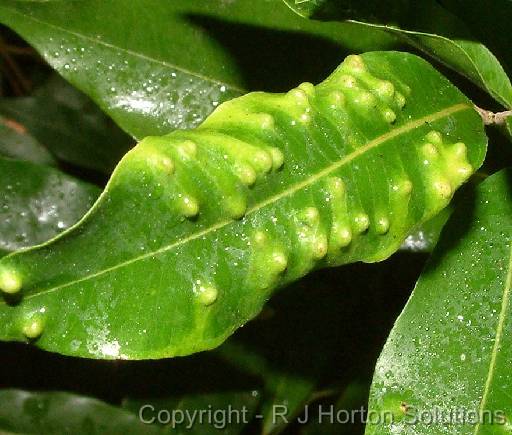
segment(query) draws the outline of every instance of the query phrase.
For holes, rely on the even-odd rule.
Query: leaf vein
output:
[[[392,139],[425,125],[464,110],[473,110],[472,106],[466,103],[460,103],[441,110],[437,112],[409,122],[386,133],[370,141],[365,145],[358,148],[348,155],[335,162],[308,178],[295,184],[248,209],[245,216],[249,215],[294,193],[313,184],[329,174],[350,162],[358,157]],[[158,255],[211,233],[216,231],[228,225],[235,220],[232,219],[222,221],[180,240],[168,245],[164,246],[159,249],[128,260],[97,272],[69,282],[26,296],[25,299],[29,299],[51,293],[60,289],[89,280],[142,260]],[[1,303],[6,304],[3,300]]]
[[[483,414],[490,392],[496,369],[496,365],[499,349],[503,336],[505,323],[510,300],[510,294],[512,286],[512,240],[510,245],[510,255],[508,267],[508,271],[505,283],[503,294],[502,304],[496,331],[496,336],[492,350],[488,373],[481,402],[479,408],[479,417]],[[481,424],[480,417],[479,420],[475,428],[474,435],[478,435]]]
[[[6,7],[1,7],[10,12],[21,16],[27,19],[46,26],[71,35],[76,37],[114,50],[118,50],[134,57],[158,64],[167,68],[171,68],[181,72],[206,81],[220,85],[224,85],[235,91],[245,93],[248,91],[230,83],[225,82],[221,80],[215,79],[207,76],[159,59],[125,48],[82,34],[42,20],[36,18],[13,9]]]

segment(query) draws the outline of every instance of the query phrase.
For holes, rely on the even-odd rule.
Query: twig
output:
[[[512,110],[504,111],[495,113],[491,111],[483,109],[475,105],[475,108],[479,113],[485,125],[502,125],[506,123],[507,118],[512,117]]]

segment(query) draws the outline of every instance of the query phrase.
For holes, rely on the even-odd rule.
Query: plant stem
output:
[[[495,113],[488,110],[483,109],[475,105],[475,108],[479,113],[485,125],[503,125],[506,121],[507,118],[512,116],[512,110],[504,111]]]

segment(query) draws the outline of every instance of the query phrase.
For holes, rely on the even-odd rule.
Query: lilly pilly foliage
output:
[[[35,340],[38,347],[66,354],[99,358],[145,359],[181,355],[215,347],[240,326],[256,315],[274,290],[317,268],[359,261],[372,262],[388,258],[417,226],[434,216],[448,204],[455,190],[481,165],[487,147],[482,122],[469,100],[421,58],[406,53],[378,52],[348,57],[330,77],[316,87],[307,82],[285,94],[253,93],[223,104],[195,130],[176,131],[166,136],[146,138],[122,159],[100,199],[79,224],[46,244],[5,257],[0,263],[0,286],[7,295],[0,309],[0,337],[5,340]]]
[[[460,5],[450,11],[446,9],[445,1],[425,0],[418,2],[404,0],[372,1],[363,2],[348,0],[317,0],[305,2],[298,2],[294,0],[283,0],[289,7],[301,16],[325,20],[350,20],[355,24],[388,32],[396,36],[406,44],[429,55],[433,60],[440,62],[460,73],[487,92],[498,102],[508,109],[512,106],[512,85],[502,64],[488,48],[482,44],[459,18],[460,13],[464,14]],[[509,5],[496,5],[494,7],[504,10]]]
[[[366,434],[416,433],[421,434],[504,434],[510,432],[510,424],[512,400],[509,393],[512,377],[510,369],[511,347],[510,295],[512,287],[512,197],[510,188],[511,170],[503,170],[486,179],[476,190],[475,201],[469,201],[455,213],[446,228],[428,266],[421,276],[408,304],[396,322],[377,364],[370,399],[370,406],[374,412],[387,412],[394,416],[394,425],[390,420],[368,425]],[[454,412],[458,412],[457,417],[450,419]],[[468,223],[467,216],[474,216]]]

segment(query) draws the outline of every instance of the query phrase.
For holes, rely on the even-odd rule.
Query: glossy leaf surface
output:
[[[423,273],[405,309],[398,319],[377,364],[369,407],[376,412],[389,412],[395,419],[395,424],[368,425],[367,434],[504,434],[510,431],[512,401],[509,393],[512,383],[512,374],[510,370],[512,326],[510,296],[512,281],[512,171],[504,170],[490,177],[477,188],[474,200],[457,210],[447,226],[429,264]],[[429,424],[429,417],[436,414],[442,418]]]
[[[436,1],[430,0],[419,2],[396,0],[363,2],[347,0],[318,0],[298,3],[294,0],[284,0],[292,9],[303,16],[324,19],[352,20],[362,25],[384,30],[396,36],[414,48],[424,51],[432,57],[464,75],[487,92],[505,107],[512,108],[512,84],[501,64],[491,51],[474,37],[464,23],[459,20],[457,15],[441,7]]]
[[[237,0],[233,1],[189,0],[131,0],[129,9],[123,0],[88,0],[57,2],[33,2],[4,0],[0,6],[0,22],[10,27],[32,44],[59,73],[92,98],[126,131],[140,139],[148,135],[165,134],[177,128],[190,128],[198,125],[218,104],[251,90],[286,90],[301,80],[312,80],[312,74],[321,79],[339,63],[339,56],[348,48],[355,51],[388,49],[393,39],[380,31],[362,30],[351,24],[327,24],[309,23],[292,14],[280,0]],[[317,58],[315,64],[305,61],[314,54]]]
[[[409,232],[444,209],[455,191],[481,164],[487,147],[482,122],[469,101],[425,61],[408,53],[376,52],[348,58],[329,78],[316,87],[307,82],[285,94],[254,93],[221,105],[198,129],[145,139],[123,158],[98,202],[78,226],[46,245],[4,258],[0,263],[0,285],[9,295],[0,307],[0,336],[10,341],[36,337],[38,346],[67,354],[103,358],[155,358],[187,354],[217,346],[238,327],[257,314],[275,289],[299,278],[314,269],[359,261],[372,262],[383,260],[397,250]]]
[[[319,396],[318,390],[324,391],[326,378],[340,386],[352,381],[355,372],[369,381],[379,352],[379,344],[383,342],[421,270],[422,256],[415,256],[413,263],[409,254],[397,254],[385,262],[373,264],[358,264],[318,271],[287,287],[275,295],[258,318],[238,330],[224,345],[213,351],[170,360],[99,362],[95,360],[65,357],[14,343],[0,343],[0,365],[7,369],[0,371],[0,384],[29,391],[67,391],[123,406],[138,414],[141,405],[150,404],[157,410],[170,409],[181,399],[187,404],[181,410],[202,408],[200,397],[207,394],[214,408],[227,409],[232,403],[245,403],[251,428],[258,432],[264,420],[271,422],[271,415],[251,419],[253,406],[261,403],[255,415],[265,415],[264,409],[272,410],[272,404],[280,405],[287,404],[287,420],[293,424],[293,416],[302,411],[305,402]],[[315,393],[300,398],[292,383],[309,381]],[[275,433],[287,424],[278,418],[273,427]],[[322,355],[322,358],[303,358],[307,352]],[[143,417],[150,418],[156,414],[146,407]],[[204,424],[194,424],[193,430],[199,429],[210,430]],[[241,352],[224,352],[233,345]],[[239,430],[240,426],[230,425],[225,430]],[[177,425],[184,430],[185,423]]]
[[[85,214],[100,194],[100,189],[93,185],[64,174],[56,169],[45,167],[31,163],[0,158],[0,250],[10,252],[47,241],[74,224]]]

